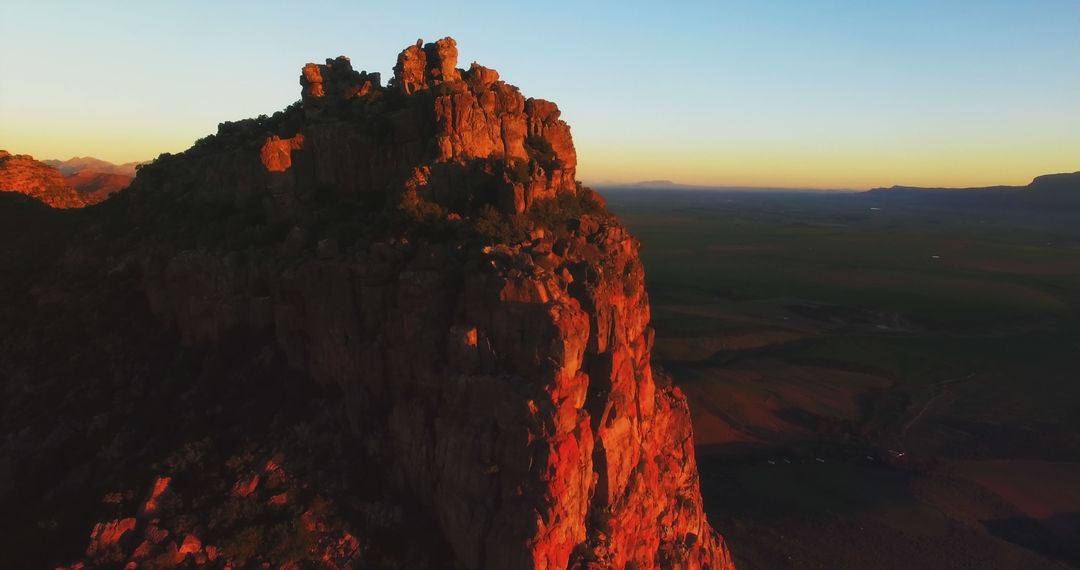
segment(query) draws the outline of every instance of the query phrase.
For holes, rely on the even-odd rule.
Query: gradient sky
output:
[[[350,2],[200,1],[168,2],[5,0],[0,9],[0,148],[45,159],[87,154],[116,162],[143,160],[184,149],[223,121],[273,113],[299,98],[298,72],[304,63],[347,54],[356,68],[382,72],[387,80],[398,52],[419,37],[431,41],[450,34],[459,42],[461,68],[475,60],[495,69],[527,95],[556,101],[571,125],[580,156],[579,177],[589,183],[667,179],[693,184],[839,188],[861,188],[897,184],[942,185],[1022,184],[1043,173],[1080,170],[1080,0],[910,0],[902,2],[859,0],[508,2]]]

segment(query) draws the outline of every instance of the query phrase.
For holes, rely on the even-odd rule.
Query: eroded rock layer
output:
[[[449,38],[403,50],[386,87],[378,74],[356,71],[344,56],[302,68],[302,102],[270,117],[221,125],[218,132],[180,155],[165,155],[141,169],[131,187],[103,205],[121,211],[134,228],[108,262],[136,273],[152,313],[176,328],[184,345],[204,348],[242,337],[281,357],[295,373],[338,391],[349,427],[375,465],[430,513],[462,567],[480,569],[651,568],[731,568],[730,555],[703,513],[687,403],[681,392],[651,368],[652,330],[637,243],[604,208],[602,198],[575,182],[576,155],[569,128],[552,102],[526,98],[493,70],[477,65],[458,70],[456,43]],[[94,546],[106,535],[150,536],[126,517],[94,529]]]

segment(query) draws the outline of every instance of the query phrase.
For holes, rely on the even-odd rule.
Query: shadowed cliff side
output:
[[[703,515],[686,399],[667,379],[655,376],[649,361],[653,338],[637,243],[605,209],[601,198],[575,181],[576,156],[569,129],[552,102],[526,98],[482,65],[458,70],[456,43],[448,38],[404,49],[386,87],[378,74],[355,71],[345,57],[303,67],[301,102],[273,116],[226,124],[182,154],[164,155],[141,169],[131,187],[100,206],[101,213],[80,212],[80,225],[49,267],[41,268],[22,296],[40,307],[45,297],[63,305],[65,274],[74,269],[120,278],[150,319],[142,327],[174,335],[183,354],[212,353],[237,342],[246,349],[230,352],[230,363],[249,352],[258,366],[226,365],[273,375],[275,361],[314,390],[330,393],[364,465],[424,511],[463,568],[730,568],[730,555]],[[108,551],[111,560],[141,563],[151,550],[165,548],[166,562],[228,563],[214,543],[219,527],[198,522],[199,512],[173,505],[188,523],[163,523],[140,508],[94,526],[86,563]],[[365,536],[328,539],[336,546],[302,547],[346,566],[364,561]],[[322,511],[311,507],[297,511],[301,527]],[[260,487],[240,481],[234,493],[246,498]],[[247,562],[287,563],[304,557],[261,559],[253,553]],[[89,251],[89,235],[107,236],[108,245]],[[23,357],[31,349],[8,341],[4,350]],[[91,327],[119,326],[96,315]],[[228,378],[241,372],[205,372],[199,375]],[[170,551],[160,530],[177,537]],[[26,366],[17,371],[22,379],[36,371]],[[269,468],[247,468],[269,479]]]

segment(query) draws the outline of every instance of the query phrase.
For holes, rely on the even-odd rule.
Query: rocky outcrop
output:
[[[702,512],[687,404],[679,389],[655,379],[650,364],[652,333],[637,244],[575,179],[576,156],[569,129],[552,102],[526,98],[487,67],[456,70],[456,44],[449,38],[403,50],[387,88],[376,75],[354,71],[346,57],[306,66],[301,77],[303,106],[281,116],[261,139],[258,161],[231,145],[146,166],[135,185],[136,192],[153,192],[153,179],[174,180],[176,168],[195,173],[194,187],[216,179],[214,200],[270,195],[270,218],[296,222],[309,196],[324,192],[347,200],[375,194],[386,207],[426,219],[458,237],[435,240],[399,235],[358,240],[343,251],[333,238],[314,239],[298,224],[279,251],[300,257],[284,270],[275,261],[238,263],[212,252],[185,252],[171,259],[148,287],[156,311],[176,321],[188,343],[212,342],[237,329],[266,331],[294,368],[341,389],[356,436],[368,439],[405,487],[433,510],[461,562],[468,568],[729,568],[729,555]],[[462,239],[486,220],[505,227],[522,224],[519,239]]]
[[[279,362],[299,379],[334,393],[348,431],[364,452],[363,470],[380,474],[433,520],[432,540],[448,545],[459,567],[479,569],[654,568],[731,568],[730,553],[703,513],[687,402],[681,391],[651,368],[652,331],[638,244],[605,209],[601,198],[575,181],[576,155],[570,131],[553,102],[526,98],[494,71],[475,64],[458,70],[456,44],[449,38],[402,51],[388,86],[375,74],[355,70],[344,56],[302,68],[302,102],[272,116],[226,124],[182,154],[164,156],[141,168],[130,189],[102,205],[102,220],[121,220],[126,230],[90,225],[86,232],[123,235],[102,255],[113,275],[135,279],[151,313],[193,354],[249,346],[258,362]],[[203,469],[160,472],[144,486],[141,516],[119,544],[142,543],[165,558],[179,556],[190,533],[191,555],[210,562],[211,550],[244,525],[201,523],[176,509],[210,500],[171,501],[172,479],[197,489]],[[267,488],[265,469],[213,478],[215,500],[269,514],[284,488]],[[245,562],[282,566],[320,555],[313,545],[304,559],[293,554],[271,559],[251,553]],[[219,366],[205,366],[194,394],[225,383]],[[146,513],[173,521],[168,541]],[[125,550],[110,560],[146,561]],[[327,469],[298,466],[325,481]],[[259,552],[226,548],[217,565],[230,563],[229,552]],[[75,267],[80,256],[68,252],[64,262]]]
[[[291,156],[293,151],[303,148],[303,135],[298,134],[293,137],[285,139],[275,136],[269,137],[264,143],[260,152],[260,158],[263,165],[268,172],[284,172],[290,169],[292,163]]]
[[[37,199],[54,208],[81,208],[87,204],[73,187],[66,181],[58,170],[34,159],[28,155],[12,155],[6,151],[0,150],[0,191],[9,191],[21,193]]]
[[[333,570],[353,568],[364,561],[361,545],[356,537],[341,528],[340,522],[324,500],[307,498],[294,477],[272,458],[259,465],[251,466],[242,474],[214,473],[228,478],[239,477],[228,490],[214,492],[211,486],[183,489],[173,488],[168,477],[156,477],[150,495],[139,509],[139,516],[98,522],[92,530],[84,559],[60,570],[83,570],[102,567],[139,568],[209,567],[224,568],[250,566],[259,552],[277,554],[279,559],[291,549],[319,567]],[[220,527],[235,523],[235,517],[252,515],[264,521],[288,521],[271,528],[289,528],[293,533],[242,530],[236,533],[222,533]],[[218,506],[215,519],[193,526],[189,515],[179,508],[186,503],[209,501]],[[201,535],[215,537],[205,541]]]

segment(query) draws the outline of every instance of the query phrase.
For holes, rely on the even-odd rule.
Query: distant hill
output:
[[[932,188],[899,186],[872,189],[860,195],[876,202],[911,205],[955,206],[972,207],[1037,209],[1080,208],[1080,172],[1039,176],[1026,186],[1000,186],[969,188]]]
[[[127,187],[133,181],[133,176],[123,174],[83,170],[64,177],[66,181],[75,188],[88,204],[95,204],[104,200],[114,193]]]
[[[13,155],[0,149],[0,190],[20,193],[34,198],[54,208],[79,208],[88,204],[71,184],[67,182],[57,169],[35,159],[28,155]]]
[[[716,186],[683,184],[664,179],[628,183],[597,183],[592,186],[604,190],[683,190],[706,191],[739,192],[761,191],[766,192],[850,192],[850,190],[820,189],[810,188],[779,188],[744,186]]]
[[[116,164],[92,157],[74,157],[65,161],[55,160],[46,160],[42,162],[54,167],[63,175],[70,185],[76,189],[88,204],[96,204],[107,198],[114,193],[128,186],[134,178],[137,166],[142,163],[132,162],[121,164]]]
[[[684,189],[701,188],[697,186],[676,183],[670,180],[650,180],[631,183],[600,185],[613,188],[637,188],[660,189],[672,188],[677,189]]]
[[[0,191],[13,191],[35,198],[54,208],[78,208],[99,203],[114,193],[130,185],[134,177],[134,169],[128,165],[116,165],[91,158],[77,158],[62,162],[54,160],[39,161],[28,155],[13,155],[5,151],[0,151]]]
[[[85,171],[122,175],[131,178],[135,177],[136,167],[142,163],[134,162],[116,164],[92,157],[74,157],[64,161],[53,159],[41,161],[58,169],[65,177]]]

